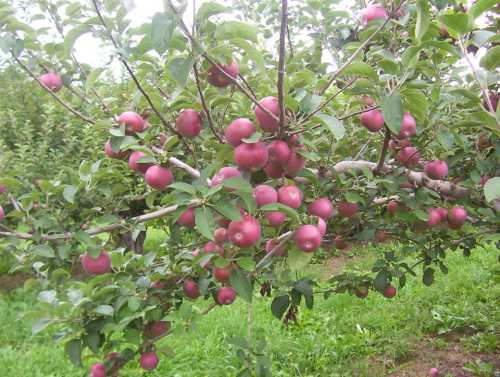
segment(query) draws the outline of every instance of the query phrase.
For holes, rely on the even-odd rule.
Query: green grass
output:
[[[391,301],[371,292],[365,301],[349,295],[335,295],[326,301],[318,296],[313,310],[301,309],[299,324],[287,328],[271,316],[269,299],[257,299],[254,305],[255,339],[266,338],[275,376],[368,376],[373,377],[387,375],[387,371],[375,367],[374,359],[383,359],[389,367],[392,361],[404,360],[410,355],[415,344],[426,334],[440,334],[456,329],[472,328],[485,343],[486,351],[498,351],[497,333],[500,315],[496,299],[500,296],[500,286],[498,282],[498,249],[477,247],[469,259],[452,253],[447,258],[450,269],[449,275],[436,274],[436,282],[430,287],[425,287],[418,278],[410,279],[406,287]],[[160,368],[147,376],[193,377],[198,376],[235,376],[238,365],[232,347],[224,339],[229,336],[246,336],[246,304],[240,300],[232,306],[215,309],[198,321],[195,331],[186,332],[178,331],[160,342],[159,348],[168,347],[174,352],[169,356],[161,355]],[[0,298],[0,368],[2,375],[15,377],[56,376],[87,376],[87,371],[74,368],[65,357],[62,349],[47,335],[30,336],[30,320],[22,316],[34,306],[36,292],[19,290]],[[122,375],[130,377],[143,375],[134,362],[130,364]],[[98,359],[91,357],[83,361],[87,365]]]

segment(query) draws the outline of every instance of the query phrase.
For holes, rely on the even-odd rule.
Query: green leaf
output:
[[[429,103],[426,96],[421,90],[417,89],[411,89],[405,88],[401,93],[404,99],[405,107],[406,110],[416,117],[418,121],[423,122],[427,115],[429,107]]]
[[[112,316],[114,312],[114,310],[112,306],[108,305],[99,305],[94,311],[99,314],[107,316]]]
[[[434,269],[433,269],[429,267],[425,269],[423,275],[423,283],[427,286],[431,286],[434,281]]]
[[[74,201],[75,195],[77,191],[77,187],[70,185],[66,185],[63,191],[63,195],[64,199],[70,203],[74,203]]]
[[[134,312],[138,310],[140,307],[140,302],[138,298],[134,296],[133,296],[129,298],[127,302],[127,305],[130,310]]]
[[[337,140],[339,140],[343,138],[345,134],[345,129],[341,121],[336,118],[336,117],[322,113],[317,113],[314,118],[321,122],[321,123],[327,127],[328,131],[329,131],[334,135]]]
[[[230,279],[230,285],[235,289],[239,296],[243,298],[246,302],[252,302],[253,292],[253,288],[249,279],[247,275],[243,270],[239,269],[233,269],[230,274],[229,281]]]
[[[378,82],[379,78],[375,70],[368,64],[363,62],[356,61],[349,64],[342,72],[339,77],[350,75],[362,76],[370,78],[373,80]]]
[[[235,38],[242,38],[256,43],[258,42],[257,33],[257,28],[254,26],[243,22],[237,21],[227,21],[217,26],[215,34],[215,39],[222,40],[229,40]]]
[[[239,210],[235,205],[230,202],[226,201],[219,201],[215,206],[216,210],[225,217],[233,221],[237,221],[241,219],[241,215]]]
[[[82,366],[81,356],[82,350],[82,344],[80,339],[72,339],[65,344],[65,351],[71,361],[75,366],[80,367]]]
[[[400,129],[403,117],[403,109],[401,95],[396,92],[390,96],[386,97],[381,104],[381,108],[384,118],[386,124],[389,128],[395,135],[399,134]]]
[[[427,31],[429,27],[431,19],[429,12],[429,5],[428,0],[417,0],[416,5],[417,15],[417,19],[416,23],[415,32],[416,39],[420,41]]]
[[[487,70],[492,71],[499,67],[500,67],[500,46],[496,45],[496,46],[490,48],[486,54],[481,58],[480,62],[480,66],[486,69]]]
[[[270,71],[266,70],[265,60],[262,54],[255,46],[255,45],[242,38],[235,38],[228,41],[233,45],[243,49],[250,59],[255,63],[261,74],[268,75]]]
[[[39,245],[34,248],[32,253],[35,255],[43,257],[52,258],[56,257],[55,256],[55,252],[53,248],[47,245]]]
[[[429,216],[427,212],[422,210],[415,210],[414,212],[417,218],[422,221],[427,221],[429,217]]]
[[[152,21],[151,30],[151,41],[154,49],[161,55],[166,51],[170,44],[176,24],[174,17],[170,14],[164,13],[156,13],[153,17]]]
[[[223,181],[223,186],[237,191],[243,193],[253,193],[253,189],[250,183],[243,178],[241,177],[232,177]]]
[[[284,314],[288,308],[290,304],[290,302],[289,295],[283,295],[274,298],[271,305],[271,310],[273,314],[276,318],[281,319]]]
[[[500,198],[500,177],[495,177],[489,179],[484,186],[484,193],[486,201],[489,203],[496,199]]]
[[[213,213],[206,207],[198,207],[195,211],[195,226],[198,232],[205,237],[213,241],[213,234],[214,230],[213,221]]]
[[[388,278],[388,274],[386,270],[383,270],[379,272],[374,280],[374,286],[377,290],[381,292],[385,289],[389,282]]]
[[[312,309],[314,300],[313,299],[313,290],[311,286],[308,281],[304,280],[300,280],[295,284],[294,289],[301,293],[304,296],[306,305],[307,308]]]
[[[190,58],[175,58],[168,64],[168,70],[171,76],[177,83],[182,89],[186,86],[190,71],[192,69],[194,61]]]
[[[483,13],[488,10],[494,7],[498,4],[498,0],[478,0],[474,2],[474,4],[469,8],[468,12],[469,18],[473,21]]]
[[[52,322],[52,319],[50,318],[40,318],[42,319],[38,319],[32,326],[31,331],[32,329],[32,334],[36,334],[42,331],[48,327]]]
[[[293,246],[288,251],[288,259],[287,257],[289,267],[293,271],[300,271],[309,264],[314,254],[315,253],[310,253],[304,252],[300,250]]]
[[[87,91],[88,90],[91,89],[94,85],[95,82],[104,71],[106,69],[102,68],[97,68],[93,70],[92,70],[87,77],[87,79],[85,83],[85,87]]]
[[[203,21],[214,15],[216,15],[222,13],[231,12],[231,9],[223,5],[213,2],[209,2],[207,3],[203,3],[200,7],[197,12],[196,19],[198,21]]]
[[[152,156],[145,155],[145,156],[140,157],[137,161],[137,163],[148,164],[153,164],[157,162],[157,160]]]
[[[440,20],[447,28],[451,29],[457,33],[462,35],[467,33],[470,29],[469,24],[469,19],[467,15],[463,13],[456,13],[452,14],[448,14],[441,16]]]
[[[66,51],[68,52],[73,48],[74,44],[79,37],[91,31],[91,29],[90,25],[84,24],[82,24],[66,33],[66,35],[64,40],[64,44],[63,44]]]
[[[100,353],[99,352],[99,348],[101,343],[101,338],[100,334],[96,331],[90,331],[90,332],[83,336],[83,343],[88,346],[91,351],[96,354]]]
[[[173,182],[169,187],[176,190],[188,193],[189,194],[192,196],[195,196],[196,192],[196,191],[195,187],[191,185],[184,182]]]

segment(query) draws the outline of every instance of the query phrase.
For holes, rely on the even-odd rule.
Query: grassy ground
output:
[[[333,376],[381,376],[398,375],[421,376],[417,373],[404,374],[404,367],[421,352],[422,339],[432,337],[435,346],[445,349],[450,341],[444,334],[468,334],[460,337],[460,352],[486,352],[494,354],[499,351],[498,329],[500,314],[497,301],[500,296],[498,251],[493,248],[476,248],[468,260],[456,254],[447,257],[451,272],[447,275],[437,274],[435,285],[426,288],[418,279],[411,279],[392,301],[371,292],[365,301],[348,295],[333,296],[326,301],[319,297],[312,312],[302,307],[299,324],[286,328],[273,318],[269,309],[270,301],[261,299],[254,304],[255,338],[266,338],[271,356],[274,376],[328,377]],[[162,356],[159,369],[148,376],[192,377],[197,376],[236,376],[234,351],[224,339],[228,336],[245,336],[246,305],[239,299],[234,305],[213,310],[197,323],[197,330],[168,337],[161,342],[161,346],[170,348],[173,352],[170,356]],[[20,289],[0,297],[0,375],[12,377],[86,376],[87,372],[73,367],[65,357],[62,349],[54,343],[48,335],[30,336],[30,319],[23,317],[34,305],[36,293]],[[130,364],[123,376],[141,376],[142,372]],[[354,263],[363,265],[369,257],[357,259]],[[94,357],[84,363],[94,362]]]

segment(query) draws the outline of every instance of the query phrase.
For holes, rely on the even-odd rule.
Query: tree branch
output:
[[[288,14],[288,5],[287,0],[281,0],[281,20],[280,29],[279,52],[278,68],[277,87],[278,94],[279,112],[279,127],[282,132],[285,122],[285,115],[284,92],[284,83],[285,69],[286,51],[285,47],[286,41],[286,34]]]
[[[23,63],[18,59],[11,50],[11,54],[13,58],[23,69],[31,77],[46,91],[62,106],[73,114],[89,124],[93,125],[96,123],[91,119],[82,114],[65,102],[56,94],[51,90],[45,86],[33,72]]]
[[[391,135],[391,131],[390,130],[386,125],[385,130],[385,135],[378,163],[374,170],[373,171],[374,173],[378,173],[384,165],[385,157],[387,152],[390,139]]]
[[[199,73],[198,71],[196,61],[193,65],[193,69],[197,88],[202,106],[208,122],[210,128],[215,137],[219,140],[220,143],[224,143],[224,142],[221,136],[219,135],[214,126],[211,115],[206,103],[201,86],[199,78]]]
[[[274,246],[272,250],[268,253],[259,261],[255,267],[254,271],[256,271],[270,258],[293,236],[294,232],[293,231],[289,231],[285,233],[284,233],[277,238],[277,240],[281,242]]]
[[[170,157],[168,160],[170,164],[171,164],[179,168],[184,170],[194,178],[198,178],[201,176],[200,172],[182,161],[174,157]],[[160,154],[164,154],[165,152],[163,149],[155,146],[152,146],[151,148],[153,152]]]

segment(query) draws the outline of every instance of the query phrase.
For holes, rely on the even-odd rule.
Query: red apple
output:
[[[86,272],[90,274],[97,275],[103,274],[109,272],[111,269],[111,259],[108,253],[102,250],[97,258],[94,258],[88,254],[83,255],[81,259],[81,263],[83,268]]]
[[[337,249],[342,250],[346,249],[348,246],[347,242],[344,239],[341,235],[337,235],[339,236],[336,236],[335,241],[334,239],[335,246]]]
[[[433,227],[439,225],[441,221],[441,216],[439,212],[435,209],[433,208],[429,208],[428,211],[428,217],[427,224],[429,227]]]
[[[358,286],[355,291],[355,295],[359,298],[364,298],[368,296],[369,291],[368,287],[364,286]]]
[[[0,206],[0,221],[3,221],[5,217],[5,213],[3,208],[4,207]]]
[[[195,281],[191,280],[186,280],[183,285],[184,294],[189,298],[192,299],[197,299],[200,295],[199,287],[197,283]]]
[[[212,178],[211,183],[211,187],[213,187],[217,185],[222,183],[225,180],[233,177],[237,177],[241,176],[241,172],[236,168],[232,167],[224,167],[219,170],[219,172]]]
[[[434,210],[440,215],[441,222],[447,221],[448,217],[448,212],[445,208],[439,207]]]
[[[453,229],[457,229],[459,228],[466,222],[467,218],[467,212],[465,208],[460,206],[454,206],[454,207],[450,209],[448,216],[448,221],[450,225]]]
[[[387,239],[387,234],[385,230],[377,230],[375,234],[375,237],[378,242],[382,243],[386,241]]]
[[[276,228],[280,226],[284,223],[286,219],[286,215],[284,212],[278,211],[270,211],[265,214],[265,217],[271,226]]]
[[[281,165],[286,164],[289,159],[292,152],[290,148],[286,142],[282,140],[275,140],[269,144],[268,147],[269,160],[271,164],[272,163]]]
[[[319,217],[325,220],[328,220],[333,214],[333,206],[331,202],[328,198],[318,198],[309,205],[308,211],[309,215],[314,215]]]
[[[299,249],[305,252],[312,252],[316,250],[320,247],[321,241],[321,234],[318,228],[313,225],[307,224],[299,227],[299,228],[294,235],[294,239]]]
[[[164,191],[173,181],[174,177],[170,169],[157,165],[149,167],[144,176],[146,184],[155,189],[160,191]]]
[[[371,21],[377,19],[385,19],[389,16],[388,15],[387,11],[381,5],[375,4],[374,5],[370,5],[362,10],[361,15],[363,25],[365,26]]]
[[[144,131],[145,121],[141,116],[135,112],[128,111],[121,114],[118,118],[118,123],[125,125],[127,133],[136,133]]]
[[[108,140],[105,144],[104,149],[105,155],[110,158],[121,159],[126,157],[127,155],[127,151],[122,151],[114,152],[112,148],[110,140]]]
[[[430,161],[429,161],[425,164],[424,171],[430,179],[440,180],[444,179],[448,174],[448,166],[446,162],[441,160],[432,160]]]
[[[216,243],[212,241],[208,241],[204,246],[204,248],[203,249],[205,254],[217,253],[221,256],[224,256],[224,250],[221,246]]]
[[[278,194],[276,190],[271,186],[262,184],[264,185],[258,185],[254,190],[253,194],[255,198],[258,207],[260,207],[264,206],[268,204],[275,203],[278,201]]]
[[[271,239],[266,242],[266,252],[269,253],[277,246],[279,245],[279,241],[278,241],[274,239]],[[287,253],[286,252],[283,245],[281,245],[274,251],[273,256],[281,257],[285,255]]]
[[[195,209],[191,207],[190,207],[183,211],[183,212],[176,221],[176,223],[182,226],[189,228],[193,228],[195,225]]]
[[[222,268],[216,267],[213,268],[212,272],[213,276],[217,281],[221,282],[225,282],[229,280],[229,277],[233,267],[232,265],[229,265]]]
[[[140,173],[145,174],[148,169],[154,165],[150,163],[139,163],[138,160],[146,156],[143,152],[139,151],[133,151],[130,155],[129,157],[128,164],[131,169]]]
[[[255,114],[258,122],[263,131],[268,132],[276,132],[279,127],[279,122],[264,112],[260,107],[256,106],[255,109]],[[268,110],[277,117],[279,117],[279,106],[278,99],[274,97],[270,96],[262,99],[259,103],[262,107]]]
[[[255,133],[256,129],[252,122],[246,118],[239,118],[230,123],[230,124],[225,130],[225,137],[228,142],[235,147],[241,144],[243,139],[248,138]]]
[[[192,138],[196,137],[200,133],[202,126],[202,120],[200,114],[196,111],[192,109],[187,109],[182,111],[179,115],[176,120],[176,129],[179,134],[185,137]]]
[[[146,352],[141,354],[140,359],[140,366],[145,370],[152,370],[156,368],[159,362],[159,359],[155,352]]]
[[[154,321],[145,326],[144,331],[143,333],[145,337],[150,338],[156,338],[160,337],[164,335],[169,331],[170,327],[170,322],[166,321]]]
[[[219,305],[229,305],[233,303],[235,301],[236,297],[236,291],[231,287],[222,287],[217,291],[216,300]]]
[[[383,291],[383,293],[384,297],[389,298],[391,298],[395,296],[397,292],[396,288],[390,284],[388,284]]]
[[[220,245],[224,244],[227,240],[228,239],[227,234],[227,229],[222,227],[220,228],[215,229],[214,234],[214,241],[219,245]]]
[[[236,79],[239,73],[239,66],[234,60],[229,64],[218,64],[218,66],[213,65],[208,71],[207,77],[207,81],[212,85],[221,88],[223,88],[228,86],[234,81],[230,78],[226,76],[228,75],[234,79]]]
[[[283,204],[295,209],[299,208],[301,204],[302,200],[302,192],[297,186],[293,185],[282,186],[278,191],[278,201]]]
[[[259,222],[253,217],[249,215],[244,215],[241,220],[237,221],[233,221],[229,224],[228,233],[228,237],[231,242],[237,246],[242,247],[250,247],[255,245],[259,241],[261,234],[261,230]]]
[[[397,213],[400,208],[400,207],[399,203],[395,200],[390,200],[387,205],[387,211],[391,214],[393,215]]]
[[[377,132],[381,130],[384,126],[384,118],[381,111],[377,109],[375,109],[362,113],[361,116],[361,124],[371,132]]]
[[[283,166],[286,175],[290,176],[294,176],[304,168],[306,164],[306,159],[296,152],[293,149],[288,160]]]
[[[268,153],[267,148],[265,143],[260,142],[246,144],[246,143],[241,144],[235,148],[234,153],[234,161],[239,168],[243,170],[254,171],[260,170],[267,164],[268,160]]]
[[[353,203],[345,201],[342,201],[338,203],[338,211],[340,216],[343,217],[350,218],[354,216],[358,211],[358,207],[357,203]]]
[[[429,376],[432,377],[439,377],[439,370],[436,368],[431,368],[429,372]]]
[[[412,115],[408,112],[405,112],[402,121],[399,134],[399,138],[404,139],[406,139],[416,135],[416,122]]]
[[[400,150],[396,156],[396,160],[408,168],[411,168],[419,164],[420,160],[420,155],[416,148],[414,147],[405,147]]]
[[[327,225],[324,219],[320,217],[318,217],[318,222],[317,227],[320,233],[321,237],[322,237],[326,234],[327,226]]]
[[[50,72],[40,76],[40,80],[43,85],[50,90],[54,92],[58,92],[62,87],[63,85],[63,81],[59,75],[55,73],[51,72]]]
[[[92,365],[90,369],[90,377],[106,377],[106,369],[104,364],[102,363],[96,363]]]
[[[270,162],[269,161],[263,169],[266,174],[269,178],[280,178],[284,175],[284,171],[281,165],[274,163]]]

